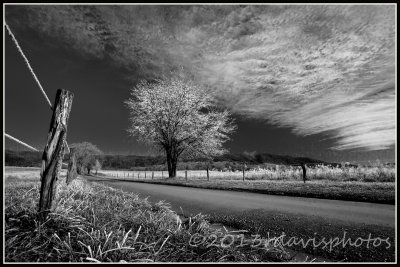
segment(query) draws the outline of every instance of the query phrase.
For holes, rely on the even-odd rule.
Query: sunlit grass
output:
[[[302,171],[299,167],[289,166],[277,165],[268,169],[256,168],[245,171],[245,180],[243,180],[243,171],[225,171],[209,170],[209,182],[206,171],[198,170],[187,170],[187,179],[184,171],[178,171],[176,178],[170,179],[167,172],[153,171],[124,171],[102,170],[98,174],[110,178],[139,181],[201,188],[246,191],[260,193],[279,195],[308,197],[343,200],[361,201],[381,203],[394,204],[395,200],[395,189],[396,171],[395,166],[380,165],[367,167],[363,166],[354,167],[354,166],[337,167],[320,165],[307,167],[307,179],[304,184]]]
[[[39,179],[24,179],[14,174],[14,178],[5,183],[5,262],[161,262],[207,262],[230,261],[236,262],[285,260],[285,255],[282,250],[276,249],[275,251],[240,249],[233,247],[224,248],[218,247],[194,247],[189,245],[190,236],[197,233],[206,235],[219,230],[212,229],[204,216],[200,214],[183,221],[176,213],[171,210],[169,204],[162,202],[153,204],[133,193],[128,193],[98,184],[92,184],[79,179],[75,180],[67,187],[64,177],[60,179],[56,198],[56,208],[44,223],[40,223],[36,217],[37,204],[39,197]]]
[[[321,180],[344,182],[348,181],[365,182],[395,182],[396,172],[395,166],[390,166],[380,165],[376,166],[338,167],[322,165],[307,166],[307,179],[312,181]],[[296,166],[292,166],[276,165],[275,167],[267,168],[259,168],[247,169],[245,172],[245,180],[261,180],[276,181],[280,180],[289,181],[303,181],[303,173],[300,167]],[[159,179],[168,177],[168,171],[150,171],[106,170],[101,170],[97,174],[120,178],[141,179]],[[215,180],[243,180],[243,174],[242,170],[228,171],[209,170],[209,178]],[[192,180],[207,180],[207,170],[187,170],[187,177]],[[186,178],[185,170],[177,170],[177,178]]]

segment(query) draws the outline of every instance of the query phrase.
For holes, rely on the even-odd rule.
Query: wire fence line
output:
[[[6,133],[4,133],[5,136],[14,141],[32,150],[39,152],[39,150],[29,145],[24,142],[23,142],[20,140]]]
[[[13,41],[24,60],[28,68],[42,93],[49,105],[52,110],[53,108],[51,102],[48,97],[34,71],[30,64],[29,60],[28,60],[10,28],[6,22],[4,22],[6,28]],[[12,136],[6,133],[4,133],[6,137],[7,137],[16,142],[32,150],[39,152],[39,150]],[[67,153],[71,152],[70,151],[69,147],[65,139],[64,143],[64,147]],[[68,164],[64,163],[62,164],[66,165]]]
[[[6,28],[8,32],[15,44],[19,52],[23,58],[26,64],[34,78],[40,89],[42,93],[46,99],[52,110],[52,105],[40,82],[32,68],[28,60],[19,44],[7,23],[5,23]]]
[[[6,133],[4,133],[5,137],[7,137],[12,140],[28,148],[37,152],[41,152],[40,151],[32,146],[31,146],[20,140]],[[63,163],[61,164],[69,166],[68,165],[68,164],[63,162]]]

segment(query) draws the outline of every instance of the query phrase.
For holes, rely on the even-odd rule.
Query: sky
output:
[[[123,103],[129,98],[130,90],[141,79],[150,80],[168,75],[173,70],[183,68],[187,76],[209,89],[217,105],[230,110],[238,128],[226,146],[232,153],[259,152],[284,155],[306,156],[329,161],[365,161],[372,160],[394,161],[396,128],[395,21],[394,6],[310,6],[273,5],[255,6],[81,6],[36,6],[6,5],[5,18],[49,97],[53,103],[57,88],[69,89],[74,95],[68,128],[68,143],[87,141],[96,144],[104,153],[146,155],[150,150],[128,135],[129,111]],[[35,147],[42,148],[45,143],[51,116],[51,110],[10,37],[5,32],[5,89],[5,132]],[[7,140],[5,145],[13,148],[13,143]]]

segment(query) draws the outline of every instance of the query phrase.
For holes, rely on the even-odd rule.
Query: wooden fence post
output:
[[[185,175],[185,180],[187,180],[187,174],[188,166],[186,166]]]
[[[40,171],[41,183],[39,205],[38,210],[39,220],[44,221],[47,217],[48,213],[54,208],[53,202],[56,192],[56,184],[59,177],[63,159],[67,133],[67,126],[73,98],[73,93],[62,89],[58,89],[56,95],[55,102],[53,106],[53,113],[47,138],[47,142],[43,153],[42,160],[41,173]]]
[[[163,172],[162,170],[162,179],[164,177]]]
[[[243,166],[243,181],[245,181],[245,163]]]
[[[76,155],[73,147],[72,149],[71,147],[70,152],[70,161],[68,165],[68,168],[66,181],[67,185],[69,185],[71,181],[75,179],[77,176],[76,158]]]
[[[154,179],[154,170],[152,173],[152,179]]]
[[[147,177],[147,172],[145,170],[145,180]]]
[[[207,181],[211,180],[209,178],[209,167],[207,165]]]

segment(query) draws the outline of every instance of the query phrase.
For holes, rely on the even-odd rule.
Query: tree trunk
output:
[[[64,149],[67,132],[67,126],[73,98],[73,94],[71,92],[60,89],[57,92],[55,102],[53,108],[53,113],[50,125],[50,129],[47,138],[47,143],[43,153],[41,170],[40,174],[41,180],[40,196],[38,208],[39,221],[44,221],[49,213],[54,207],[54,198],[56,194],[56,185],[61,169],[64,153]]]
[[[173,176],[171,177],[176,177],[177,165],[177,157],[175,156],[173,156],[172,165],[172,174]]]
[[[176,176],[176,161],[173,161],[172,160],[171,165],[168,170],[169,174],[170,179],[171,178],[175,178]]]
[[[166,153],[167,157],[167,164],[168,176],[171,177],[171,171],[172,167],[171,162],[171,156],[169,151],[167,149]]]
[[[176,176],[177,158],[178,157],[174,154],[172,149],[166,149],[167,159],[167,166],[168,168],[169,178],[175,178]]]
[[[305,184],[306,181],[306,165],[303,163],[301,163],[301,165],[303,172],[303,180]]]

